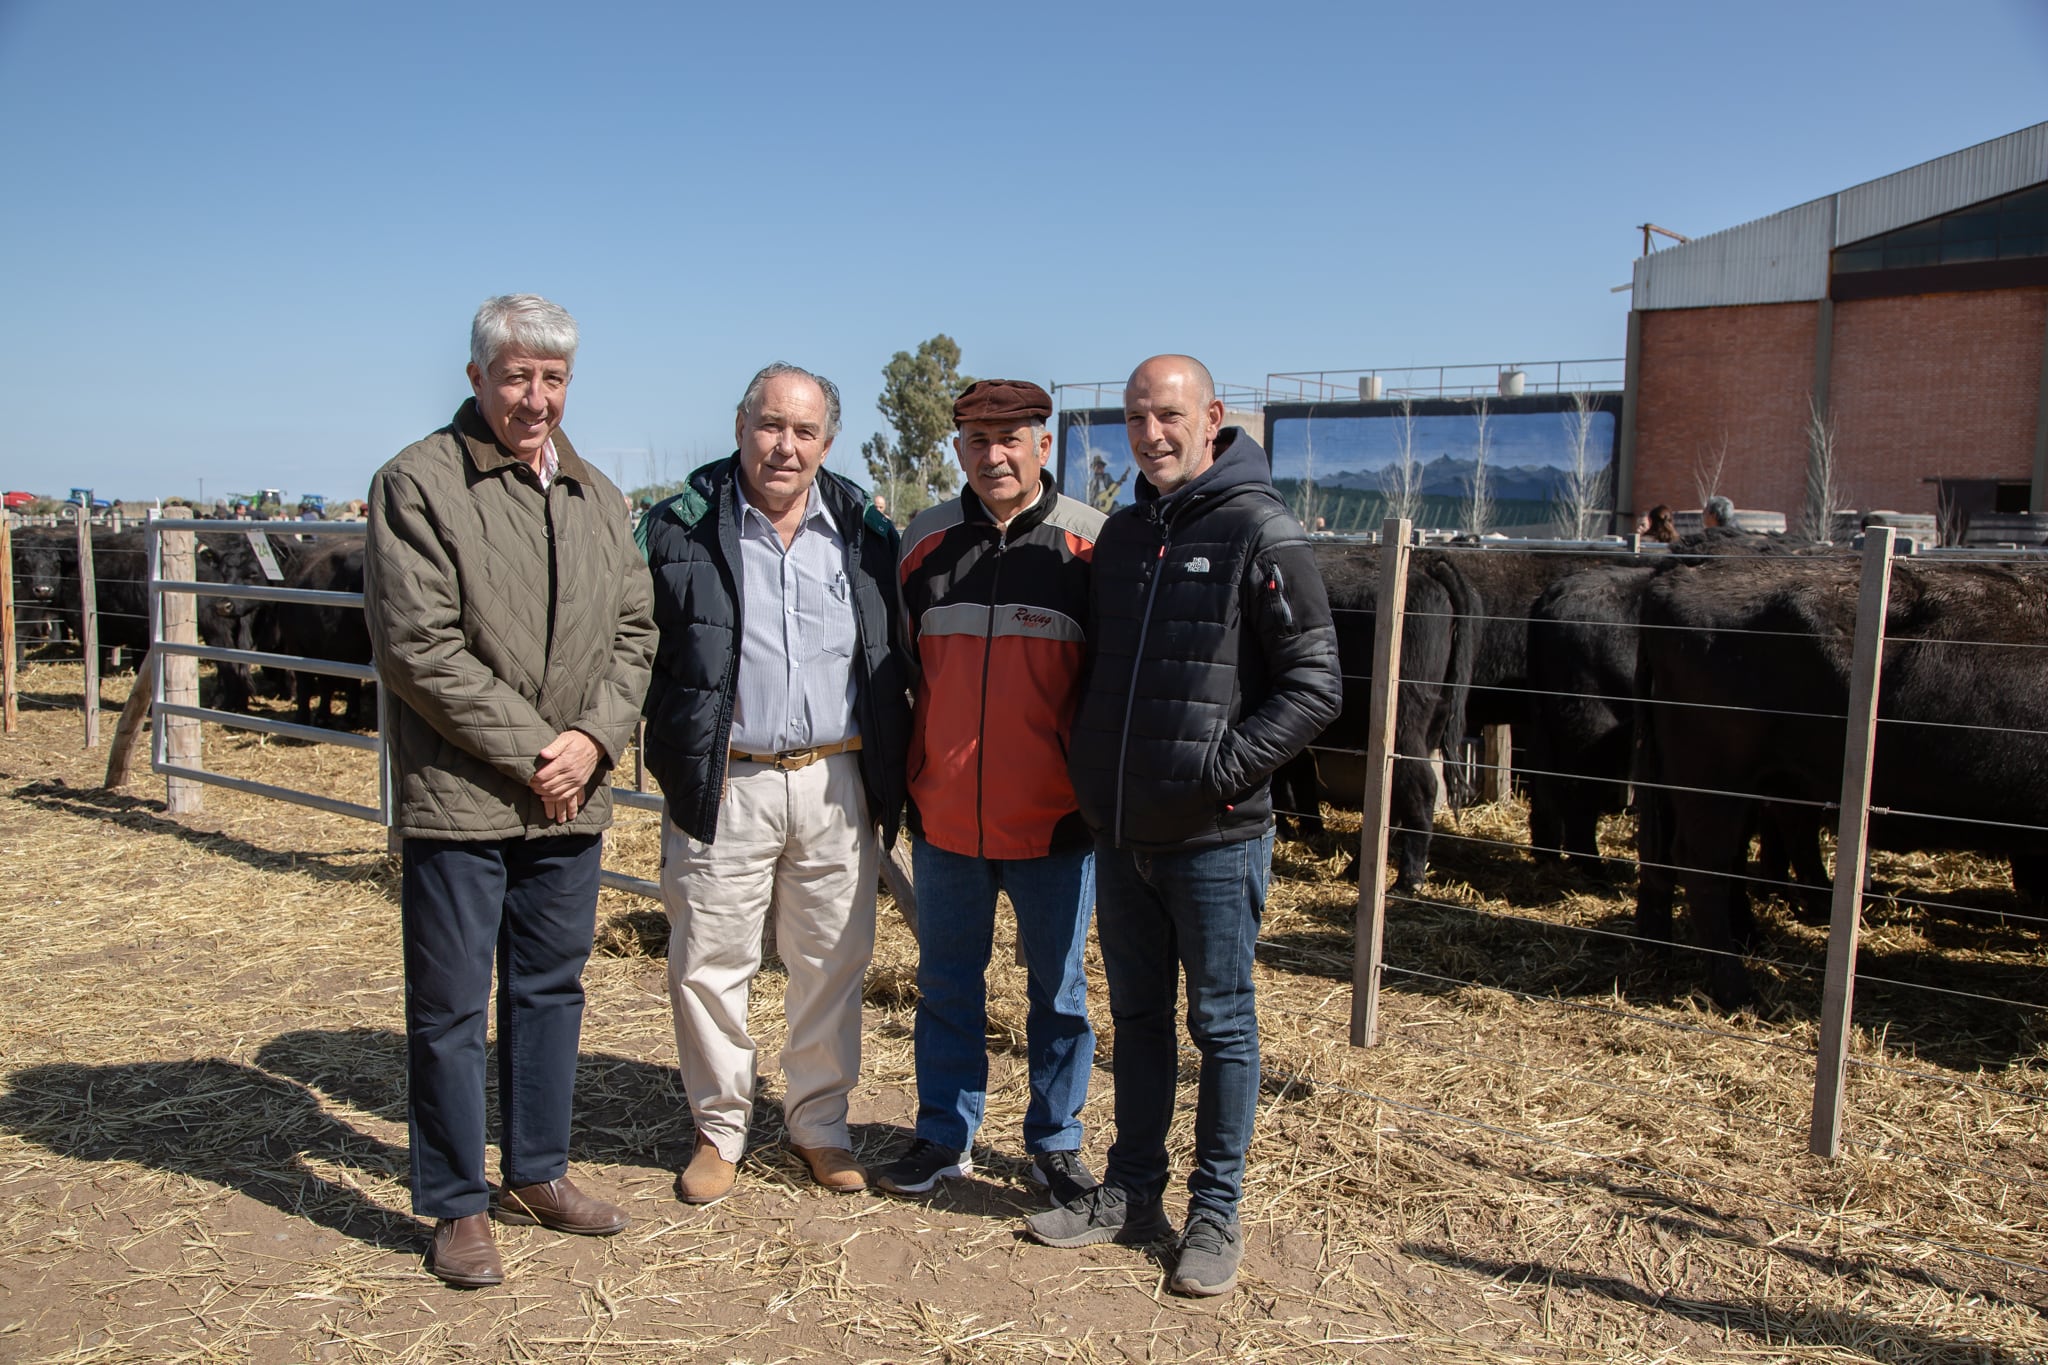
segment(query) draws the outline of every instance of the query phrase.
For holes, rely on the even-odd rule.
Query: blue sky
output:
[[[463,395],[467,318],[486,294],[531,289],[571,308],[585,332],[565,427],[579,447],[631,483],[727,452],[737,393],[760,363],[786,358],[834,377],[847,400],[834,466],[855,473],[888,356],[942,330],[961,342],[968,372],[1066,382],[1117,379],[1147,353],[1187,349],[1230,382],[1259,383],[1267,372],[1620,355],[1637,225],[1647,219],[1693,234],[1717,230],[2048,118],[2048,6],[2024,1],[1667,5],[1042,5],[993,13],[941,5],[115,4],[76,0],[0,0],[0,248],[8,283],[1,357],[12,382],[0,484],[48,492],[83,484],[131,497],[266,486],[349,495],[399,447],[445,421]]]

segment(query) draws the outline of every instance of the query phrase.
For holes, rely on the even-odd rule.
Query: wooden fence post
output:
[[[100,672],[99,667],[95,564],[90,519],[82,516],[78,521],[77,554],[81,614],[80,630],[83,652],[84,739],[86,748],[96,747],[99,741]]]
[[[11,736],[18,731],[18,685],[13,563],[9,517],[0,511],[0,567],[4,567],[4,574],[0,574],[0,651],[4,651],[4,660],[0,660],[0,711],[4,711],[4,734]]]
[[[1481,803],[1492,804],[1507,800],[1512,793],[1511,767],[1512,759],[1512,735],[1510,726],[1504,724],[1482,727],[1482,766],[1479,785]]]
[[[1809,1150],[1830,1159],[1839,1153],[1842,1103],[1860,928],[1860,915],[1868,862],[1867,838],[1875,733],[1895,531],[1888,527],[1871,527],[1866,536],[1850,678],[1832,906]]]
[[[161,652],[149,648],[140,659],[130,694],[119,716],[112,739],[103,786],[111,791],[126,786],[131,772],[134,740],[144,718],[150,714],[150,700],[156,689],[156,671]]]
[[[1404,518],[1387,518],[1383,524],[1362,818],[1358,909],[1356,919],[1350,1039],[1351,1046],[1375,1046],[1378,1032],[1378,993],[1381,974],[1391,787],[1394,761],[1394,738],[1411,524]]]
[[[153,612],[161,626],[157,638],[169,643],[198,644],[195,597],[188,592],[160,593],[151,590]],[[157,715],[155,721],[165,762],[176,766],[198,768],[202,763],[200,723],[195,718]],[[196,574],[195,534],[190,531],[164,531],[157,533],[158,552],[152,581],[192,581]],[[198,706],[198,661],[191,656],[167,653],[158,661],[159,698],[166,703]],[[202,807],[202,783],[172,775],[167,777],[167,810],[174,814],[197,813]]]

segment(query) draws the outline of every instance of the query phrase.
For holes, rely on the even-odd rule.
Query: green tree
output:
[[[895,431],[894,443],[882,432],[862,444],[871,479],[888,500],[888,515],[900,522],[953,495],[958,486],[958,473],[949,444],[954,431],[952,404],[973,379],[959,373],[959,345],[942,332],[920,344],[915,353],[899,350],[883,369],[884,386],[876,406]]]

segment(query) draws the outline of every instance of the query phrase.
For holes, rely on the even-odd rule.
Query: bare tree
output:
[[[1387,503],[1386,516],[1406,519],[1413,526],[1418,523],[1422,506],[1423,482],[1421,464],[1415,459],[1415,417],[1412,398],[1404,397],[1400,402],[1395,429],[1396,459],[1379,473],[1379,482]]]
[[[1837,430],[1831,417],[1809,396],[1809,418],[1806,428],[1808,447],[1806,490],[1801,526],[1802,534],[1815,541],[1833,541],[1835,516],[1849,505],[1846,493],[1840,482],[1837,455]]]
[[[1936,519],[1937,543],[1942,546],[1958,546],[1964,543],[1967,519],[1959,499],[1949,485],[1939,485]]]
[[[1303,475],[1297,488],[1292,510],[1301,526],[1311,532],[1317,531],[1326,499],[1318,490],[1315,480],[1315,461],[1313,441],[1313,417],[1306,421],[1304,428],[1304,464]]]
[[[1601,534],[1601,523],[1607,514],[1608,488],[1607,468],[1594,466],[1592,447],[1594,420],[1601,408],[1592,392],[1580,391],[1572,395],[1573,409],[1563,414],[1569,461],[1554,501],[1553,524],[1560,538],[1582,540]]]
[[[1704,507],[1708,499],[1716,495],[1725,470],[1729,440],[1727,432],[1723,427],[1712,447],[1702,444],[1696,452],[1693,469],[1693,476],[1699,505]]]
[[[1468,531],[1475,537],[1484,537],[1491,528],[1494,509],[1490,485],[1490,469],[1489,465],[1491,412],[1489,399],[1482,397],[1474,401],[1476,431],[1474,468],[1469,479],[1466,506]]]

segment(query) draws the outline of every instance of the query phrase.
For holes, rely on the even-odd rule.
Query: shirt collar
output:
[[[815,481],[807,492],[807,505],[800,527],[807,530],[813,522],[821,522],[824,530],[836,532],[838,528]],[[768,522],[767,514],[753,507],[746,497],[743,480],[735,473],[733,482],[735,498],[735,515],[741,530],[745,531],[749,511],[759,515],[764,523]]]
[[[553,439],[551,435],[543,447],[541,464],[538,473],[538,479],[543,492],[548,491],[552,483],[560,473],[561,462]]]

